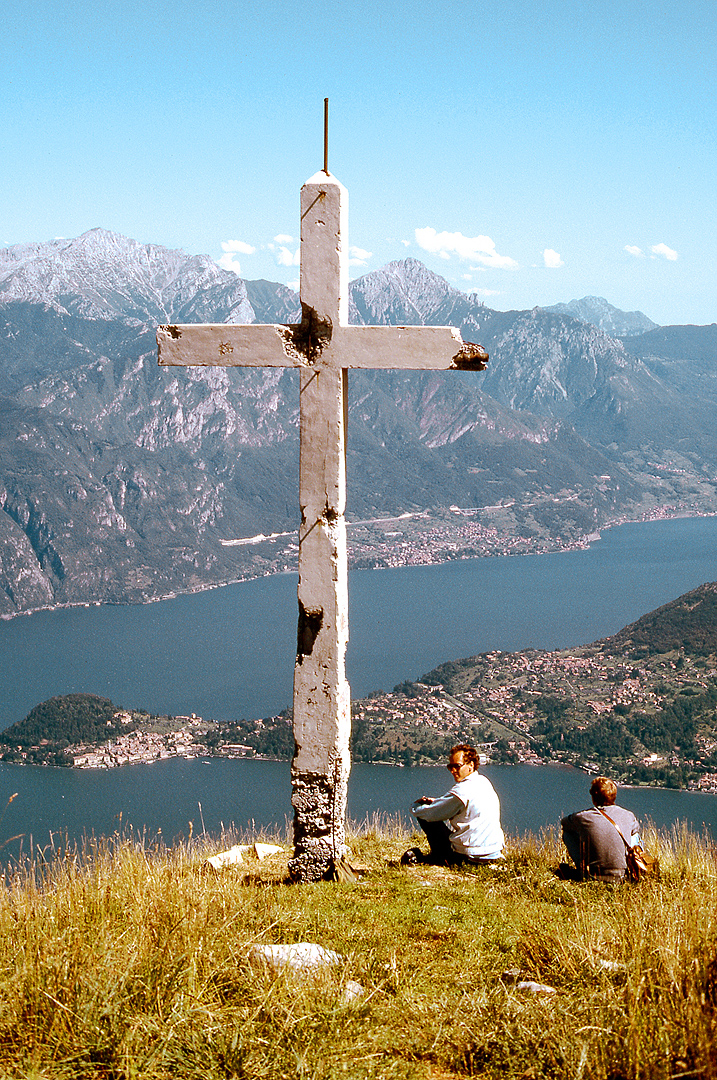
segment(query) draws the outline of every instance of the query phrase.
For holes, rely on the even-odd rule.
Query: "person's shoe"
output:
[[[560,863],[555,872],[556,877],[560,880],[564,881],[583,882],[584,876],[580,870],[571,864],[564,863]]]
[[[400,865],[407,866],[417,865],[426,861],[423,853],[420,848],[414,847],[404,852],[400,860]]]

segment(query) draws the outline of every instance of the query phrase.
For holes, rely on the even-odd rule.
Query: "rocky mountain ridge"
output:
[[[184,252],[155,245],[144,245],[114,232],[97,228],[71,240],[57,239],[44,244],[23,244],[0,250],[0,302],[21,301],[47,306],[62,314],[75,315],[87,319],[118,320],[131,326],[171,322],[231,321],[236,322],[254,322],[255,315],[248,299],[245,283],[233,273],[221,270],[209,256],[187,256]]]
[[[603,297],[587,296],[581,299],[577,299],[543,308],[544,311],[572,316],[583,322],[591,324],[613,336],[635,336],[659,327],[640,311],[624,312],[610,304]]]
[[[158,369],[154,333],[158,321],[293,321],[299,318],[298,296],[277,283],[243,281],[203,257],[191,257],[94,229],[76,240],[17,246],[0,253],[0,615],[69,603],[137,601],[295,566],[298,394],[295,374],[287,370]],[[570,546],[611,521],[652,514],[716,510],[717,445],[710,421],[717,392],[714,328],[662,328],[622,340],[566,315],[540,311],[498,313],[409,258],[351,282],[352,322],[458,325],[464,337],[486,346],[492,358],[486,373],[352,372],[350,381],[349,482],[349,538],[354,565],[368,566]]]

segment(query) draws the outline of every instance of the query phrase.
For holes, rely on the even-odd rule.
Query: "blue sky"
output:
[[[410,255],[496,309],[527,308],[597,294],[624,310],[639,309],[660,324],[717,322],[715,151],[717,4],[712,0],[686,0],[681,4],[633,0],[550,0],[534,3],[323,0],[303,4],[273,0],[144,0],[140,1],[4,0],[0,84],[4,108],[0,136],[0,245],[75,236],[98,225],[147,242],[209,255],[247,277],[297,282],[298,188],[323,165],[323,97],[330,97],[330,169],[349,189],[353,277]]]

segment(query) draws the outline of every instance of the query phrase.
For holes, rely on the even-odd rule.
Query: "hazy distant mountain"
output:
[[[658,358],[682,362],[699,363],[705,372],[712,369],[717,348],[717,324],[713,323],[706,325],[680,325],[660,327],[625,342],[626,349],[634,355],[644,358]]]
[[[95,230],[75,239],[0,250],[0,615],[54,603],[138,600],[227,580],[280,565],[268,546],[229,546],[221,541],[295,530],[297,517],[298,389],[294,371],[157,368],[154,327],[164,321],[295,321],[301,313],[297,294],[278,283],[243,281],[210,261]],[[497,312],[451,286],[416,260],[407,258],[351,284],[351,320],[360,323],[451,324],[490,350],[486,373],[351,372],[348,515],[361,519],[450,506],[480,508],[474,521],[492,528],[496,507],[519,535],[578,539],[608,521],[661,506],[701,513],[716,509],[717,441],[712,421],[717,351],[712,328],[664,328],[622,341],[574,318],[544,311]]]
[[[380,270],[372,272],[351,282],[349,319],[351,323],[370,325],[454,325],[463,328],[465,340],[481,340],[479,336],[486,316],[494,314],[472,295],[460,292],[438,275],[432,272],[415,258],[390,263]]]
[[[582,322],[589,323],[614,336],[630,336],[642,334],[658,326],[640,311],[624,312],[610,304],[603,297],[587,296],[579,300],[575,299],[565,304],[558,304],[541,309],[548,312],[572,316]]]

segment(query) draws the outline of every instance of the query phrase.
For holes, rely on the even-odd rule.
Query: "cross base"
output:
[[[335,861],[344,857],[346,852],[343,811],[346,805],[348,782],[348,764],[337,761],[333,776],[301,772],[292,768],[292,803],[294,810],[293,834],[294,856],[289,862],[289,874],[295,882],[312,882],[325,879],[329,876]]]

